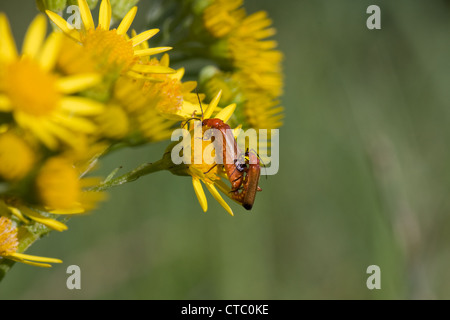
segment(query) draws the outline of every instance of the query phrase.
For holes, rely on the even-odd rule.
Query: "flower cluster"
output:
[[[161,41],[153,38],[159,33],[159,29],[149,29],[139,33],[130,29],[137,13],[136,1],[101,0],[97,23],[91,13],[98,1],[77,0],[59,1],[37,1],[38,5],[43,13],[38,15],[28,28],[22,47],[18,51],[7,16],[0,12],[0,263],[5,259],[46,267],[61,260],[22,254],[33,241],[53,230],[62,231],[67,229],[66,222],[71,216],[83,214],[93,209],[106,198],[105,190],[159,170],[169,170],[174,174],[192,176],[195,193],[203,210],[208,209],[201,181],[216,199],[232,216],[232,210],[220,195],[217,188],[229,197],[230,189],[220,178],[227,178],[219,166],[209,170],[202,165],[175,166],[167,157],[171,147],[159,162],[144,166],[117,178],[114,171],[106,180],[95,176],[94,170],[104,155],[122,148],[169,140],[173,130],[193,117],[216,118],[225,122],[229,120],[238,127],[275,128],[281,126],[282,108],[276,106],[282,90],[281,53],[275,50],[276,42],[263,40],[274,33],[266,13],[247,15],[240,1],[207,1],[207,5],[195,6],[191,12],[201,19],[206,39],[214,39],[207,43],[210,58],[223,62],[229,68],[217,69],[205,68],[190,79],[201,78],[206,95],[197,93],[197,81],[185,81],[185,67],[172,68],[168,52],[177,47],[183,49],[183,41],[169,41],[159,46],[150,46]],[[66,20],[60,12],[69,4],[76,4],[80,14]],[[47,36],[49,20],[55,29]],[[195,2],[180,0],[185,8]],[[186,59],[193,53],[186,48]],[[196,34],[194,26],[188,32]]]
[[[182,83],[183,71],[170,69],[168,55],[158,59],[150,56],[169,51],[169,47],[150,48],[148,40],[159,32],[156,28],[137,34],[133,31],[127,36],[138,9],[134,6],[125,16],[117,29],[110,29],[112,10],[109,1],[103,0],[100,6],[99,23],[96,27],[86,0],[79,0],[78,4],[83,28],[75,29],[59,15],[47,9],[46,14],[62,32],[54,31],[46,38],[48,19],[43,15],[38,15],[31,24],[25,37],[21,52],[17,49],[6,15],[0,13],[0,179],[1,183],[0,204],[4,241],[0,242],[0,255],[7,258],[15,257],[9,254],[17,249],[17,226],[37,223],[59,232],[68,229],[57,216],[82,214],[96,207],[97,203],[105,198],[104,193],[89,191],[89,188],[100,184],[101,180],[89,174],[98,158],[117,142],[139,144],[164,140],[170,136],[170,129],[176,121],[164,116],[180,114],[183,104],[192,98],[190,92],[197,84],[192,82]]]
[[[240,116],[239,122],[243,123],[245,127],[271,129],[282,127],[283,108],[279,106],[279,99],[283,92],[282,54],[277,48],[277,41],[267,39],[271,37],[277,32],[272,26],[272,22],[265,11],[257,12],[249,15],[243,7],[243,0],[215,0],[206,5],[201,15],[204,27],[213,38],[210,51],[212,59],[217,63],[218,67],[210,67],[203,70],[202,85],[208,95],[213,95],[219,87],[224,90],[224,103],[234,102],[238,104],[238,110],[236,116]]]

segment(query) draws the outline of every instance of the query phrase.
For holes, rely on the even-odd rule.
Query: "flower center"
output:
[[[16,252],[18,248],[17,230],[12,224],[11,220],[5,217],[0,217],[0,256],[7,256],[12,254]]]
[[[57,90],[56,83],[57,78],[53,75],[44,71],[35,61],[28,59],[22,59],[12,63],[7,66],[4,79],[5,90],[16,110],[24,112],[34,116],[44,116],[50,114],[58,105],[61,96]]]
[[[110,70],[114,68],[119,68],[121,72],[127,71],[132,64],[136,61],[134,54],[134,50],[131,41],[127,40],[124,35],[118,35],[115,29],[113,30],[103,30],[98,28],[89,30],[87,32],[82,40],[83,45],[91,54],[98,63],[99,68]]]
[[[182,87],[180,81],[177,79],[172,79],[160,84],[158,84],[160,96],[160,100],[157,107],[160,112],[168,114],[174,114],[181,109],[183,104],[183,100]]]

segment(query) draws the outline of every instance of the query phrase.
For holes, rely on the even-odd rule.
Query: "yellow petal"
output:
[[[52,214],[63,215],[76,215],[83,214],[87,211],[84,208],[80,207],[79,208],[63,209],[59,209],[53,210],[49,209],[48,212]]]
[[[78,5],[80,10],[80,14],[85,28],[87,30],[95,29],[95,27],[93,19],[92,14],[86,0],[78,0]]]
[[[213,99],[209,105],[203,116],[205,120],[206,119],[209,119],[212,115],[220,100],[222,94],[222,90],[220,90],[216,96]]]
[[[197,86],[197,82],[195,81],[187,81],[183,83],[182,84],[183,92],[190,92],[196,89]]]
[[[236,108],[236,104],[232,104],[228,106],[220,111],[215,117],[216,118],[220,119],[226,123],[231,117],[233,114]]]
[[[8,210],[15,216],[20,220],[25,223],[28,224],[30,221],[27,219],[25,217],[20,210],[14,207],[8,207]]]
[[[136,72],[144,73],[161,74],[175,74],[176,70],[167,67],[161,66],[144,65],[138,64],[136,64],[132,66],[132,70]]]
[[[204,212],[207,212],[208,207],[207,202],[206,196],[204,192],[203,188],[200,181],[201,180],[196,177],[192,177],[192,180],[195,193],[202,208]]]
[[[13,35],[12,35],[9,23],[7,18],[4,13],[0,13],[0,61],[9,62],[17,59],[18,55]]]
[[[65,128],[67,128],[79,133],[92,133],[96,131],[97,127],[90,121],[86,119],[77,117],[70,117],[58,115],[55,115],[52,119],[53,121],[59,125],[61,125]]]
[[[222,180],[215,180],[214,183],[217,188],[230,199],[237,203],[237,204],[241,205],[243,204],[236,200],[231,196],[231,190],[229,186]]]
[[[37,262],[52,263],[61,263],[63,262],[59,259],[43,257],[31,255],[20,253],[14,253],[13,256],[22,260],[28,260]]]
[[[64,231],[68,229],[66,225],[60,222],[50,218],[44,216],[24,206],[20,206],[18,209],[29,218],[32,220],[42,224],[48,227],[57,231]]]
[[[169,117],[170,119],[177,120],[187,120],[191,119],[193,114],[201,115],[201,111],[199,105],[197,104],[193,104],[185,100],[184,99],[183,104],[181,109],[176,111],[176,113],[170,114],[174,117]],[[191,125],[195,125],[192,122]],[[170,116],[169,115],[165,115],[168,116]]]
[[[156,83],[162,83],[166,81],[163,79],[159,79],[147,76],[145,76],[142,74],[132,71],[128,71],[127,73],[127,77],[128,76],[135,79],[144,79],[151,82]]]
[[[63,110],[71,112],[75,114],[82,115],[95,115],[99,114],[103,112],[105,108],[103,104],[81,97],[65,97],[61,99],[61,103],[60,105]]]
[[[44,263],[41,263],[29,261],[17,258],[16,256],[15,258],[16,252],[5,257],[7,258],[14,261],[26,264],[33,266],[47,268],[51,268],[52,266],[52,265]]]
[[[81,187],[84,188],[88,188],[97,186],[102,183],[102,179],[98,177],[84,177],[80,182]]]
[[[66,225],[60,222],[53,219],[46,218],[30,217],[29,216],[30,219],[42,224],[54,230],[60,232],[65,231],[69,228]]]
[[[148,41],[145,41],[143,42],[134,48],[136,50],[134,51],[141,50],[146,50],[150,48],[149,43]],[[130,40],[133,38],[137,36],[137,33],[135,29],[132,29],[131,34],[131,38],[127,39]]]
[[[77,140],[77,136],[80,137],[80,135],[77,135],[64,127],[55,123],[52,121],[48,121],[44,122],[41,122],[41,126],[43,130],[47,132],[61,141],[74,148],[75,150],[78,146],[79,140]]]
[[[77,41],[80,41],[80,37],[78,32],[74,31],[72,26],[69,23],[56,13],[53,12],[49,10],[46,10],[45,12],[52,22],[56,24],[61,30],[62,31],[67,35]]]
[[[169,67],[170,63],[170,58],[168,54],[166,53],[165,53],[160,60],[160,65],[162,66]]]
[[[47,132],[39,122],[36,122],[34,117],[30,117],[23,113],[18,112],[14,114],[16,122],[22,127],[29,128],[38,139],[46,146],[50,149],[53,150],[57,148],[58,144],[57,140],[48,132]]]
[[[213,196],[231,216],[234,216],[232,209],[229,206],[224,200],[217,190],[214,186],[214,185],[209,183],[205,183],[205,184],[209,191]]]
[[[137,13],[137,5],[130,9],[130,10],[123,19],[117,29],[117,34],[122,35],[127,33]]]
[[[55,66],[60,50],[63,38],[63,34],[58,32],[53,32],[47,39],[44,44],[44,45],[37,58],[38,61],[43,70],[48,71],[52,70]]]
[[[181,68],[177,70],[176,73],[171,76],[171,79],[176,79],[180,81],[181,81],[185,73],[185,68]]]
[[[112,14],[110,1],[108,0],[103,0],[100,7],[99,20],[99,27],[104,30],[109,30],[111,21],[111,16]]]
[[[133,47],[137,46],[143,42],[146,41],[155,35],[159,32],[159,29],[152,29],[141,33],[131,39]]]
[[[136,50],[135,52],[135,56],[141,57],[154,55],[157,54],[165,52],[174,49],[171,47],[154,47],[156,48],[152,48],[140,50]]]
[[[94,86],[101,81],[101,76],[97,74],[81,74],[83,75],[67,76],[69,77],[60,78],[57,83],[57,87],[59,91],[65,94],[71,94],[79,92],[85,90]]]
[[[27,31],[24,41],[22,49],[22,53],[31,57],[32,58],[36,57],[41,48],[46,35],[47,27],[47,21],[45,17],[40,13],[33,21]]]

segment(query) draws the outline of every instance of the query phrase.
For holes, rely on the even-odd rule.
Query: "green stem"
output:
[[[184,176],[190,175],[187,172],[187,166],[184,164],[176,165],[172,162],[171,155],[171,149],[179,142],[174,142],[169,145],[166,151],[161,159],[155,162],[142,165],[132,171],[114,179],[112,178],[113,174],[112,174],[101,184],[95,187],[88,189],[88,191],[100,192],[118,186],[131,182],[135,181],[141,177],[160,171],[165,170],[171,171],[170,172],[175,175]]]
[[[159,161],[152,163],[142,165],[132,171],[117,178],[108,181],[98,186],[89,189],[89,191],[93,191],[97,192],[104,191],[113,187],[119,186],[127,183],[135,181],[141,177],[152,173],[168,169],[163,160],[159,160]]]

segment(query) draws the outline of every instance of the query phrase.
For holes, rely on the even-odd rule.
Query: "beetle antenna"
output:
[[[200,107],[202,115],[201,119],[202,118],[203,121],[203,116],[204,114],[202,104],[198,91],[198,87],[196,87],[196,92]]]
[[[266,165],[263,160],[257,152],[253,149],[250,150],[250,151],[255,153],[259,159],[262,164],[262,166],[266,172],[267,173],[267,172]],[[247,148],[246,153],[247,157],[249,153],[249,148]],[[268,177],[267,174],[266,175],[265,173],[266,179],[267,181]]]

